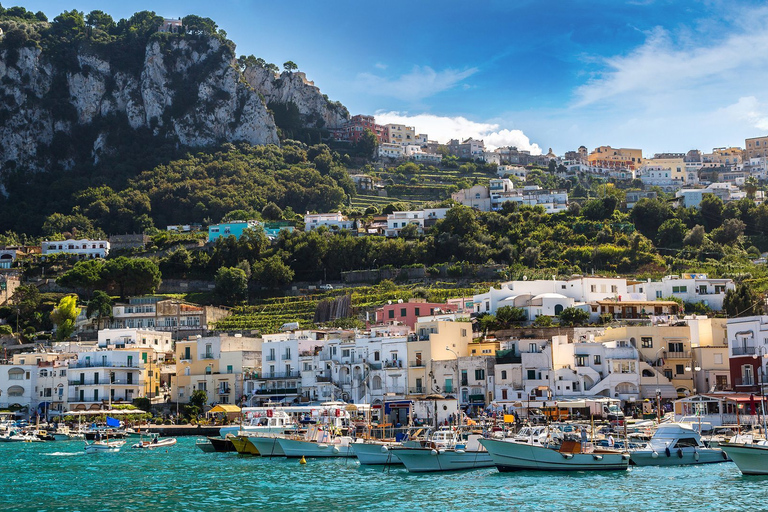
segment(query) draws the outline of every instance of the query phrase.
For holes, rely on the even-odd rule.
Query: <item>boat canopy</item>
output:
[[[241,408],[235,405],[223,404],[219,404],[212,408],[208,413],[241,413]]]

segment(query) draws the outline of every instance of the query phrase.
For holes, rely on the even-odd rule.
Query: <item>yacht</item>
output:
[[[720,445],[723,450],[738,467],[741,472],[745,475],[768,475],[768,441],[762,440],[755,443],[739,443],[733,442],[723,443]]]
[[[85,449],[85,454],[104,453],[112,453],[119,452],[120,448],[127,442],[123,440],[100,440],[90,443],[86,442]]]
[[[282,437],[287,437],[279,434],[264,434],[262,435],[252,435],[247,437],[247,442],[253,445],[256,451],[263,457],[285,457],[286,455],[278,441]]]
[[[278,434],[295,427],[296,423],[292,416],[304,412],[309,412],[309,408],[305,407],[286,408],[264,407],[251,407],[242,409],[244,421],[241,425],[232,425],[220,428],[219,435],[224,439],[229,434],[235,436],[245,434]]]
[[[427,430],[427,435],[422,437],[423,428],[415,428],[412,432],[400,434],[394,439],[357,439],[351,448],[361,465],[384,465],[403,464],[391,449],[400,447],[413,448],[420,448],[425,446],[426,441],[429,436]],[[403,439],[399,440],[400,435]]]
[[[495,464],[486,450],[480,443],[482,436],[478,434],[462,433],[458,430],[442,429],[435,432],[428,440],[423,447],[393,447],[391,450],[395,455],[406,467],[409,472],[429,472],[463,470],[487,467],[491,467]]]
[[[311,457],[355,457],[350,446],[355,442],[350,436],[340,435],[340,431],[332,425],[311,425],[304,436],[294,437],[278,437],[277,440],[286,456],[290,458]]]
[[[678,423],[668,423],[660,425],[647,445],[639,449],[631,451],[631,463],[640,466],[663,466],[701,464],[723,462],[727,461],[728,457],[722,449],[708,447],[702,442],[700,434],[689,425]]]

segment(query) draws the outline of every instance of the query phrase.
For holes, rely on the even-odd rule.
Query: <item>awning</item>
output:
[[[212,408],[208,413],[240,413],[241,411],[240,407],[233,405],[223,404],[219,404]]]

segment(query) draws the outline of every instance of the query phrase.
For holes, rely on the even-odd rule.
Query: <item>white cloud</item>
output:
[[[737,102],[733,104],[718,110],[717,115],[722,116],[736,122],[745,122],[752,126],[761,130],[768,130],[768,106],[764,103],[759,102],[755,96],[740,97]]]
[[[392,79],[370,73],[362,73],[357,76],[356,84],[358,88],[369,94],[392,97],[409,101],[417,101],[432,96],[455,86],[465,79],[477,72],[478,68],[471,68],[463,70],[445,69],[438,72],[428,66],[414,66],[412,70],[408,73]]]
[[[534,154],[541,154],[543,150],[535,143],[531,143],[530,139],[521,130],[501,128],[497,123],[480,123],[472,121],[460,116],[456,117],[447,117],[424,113],[412,115],[399,112],[378,112],[374,115],[378,124],[404,124],[415,127],[417,133],[427,133],[430,139],[445,143],[452,139],[465,139],[470,137],[484,140],[486,147],[491,149],[506,146],[514,146],[521,150],[527,150]]]
[[[378,69],[384,70],[388,67],[386,64],[379,62],[378,62],[373,66],[376,67]]]

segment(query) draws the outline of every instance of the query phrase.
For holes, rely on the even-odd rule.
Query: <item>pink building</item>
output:
[[[433,303],[429,303],[422,299],[411,299],[406,303],[395,303],[386,305],[376,310],[376,320],[377,324],[389,324],[397,322],[414,329],[418,318],[437,314],[452,313],[458,312],[458,304]]]

